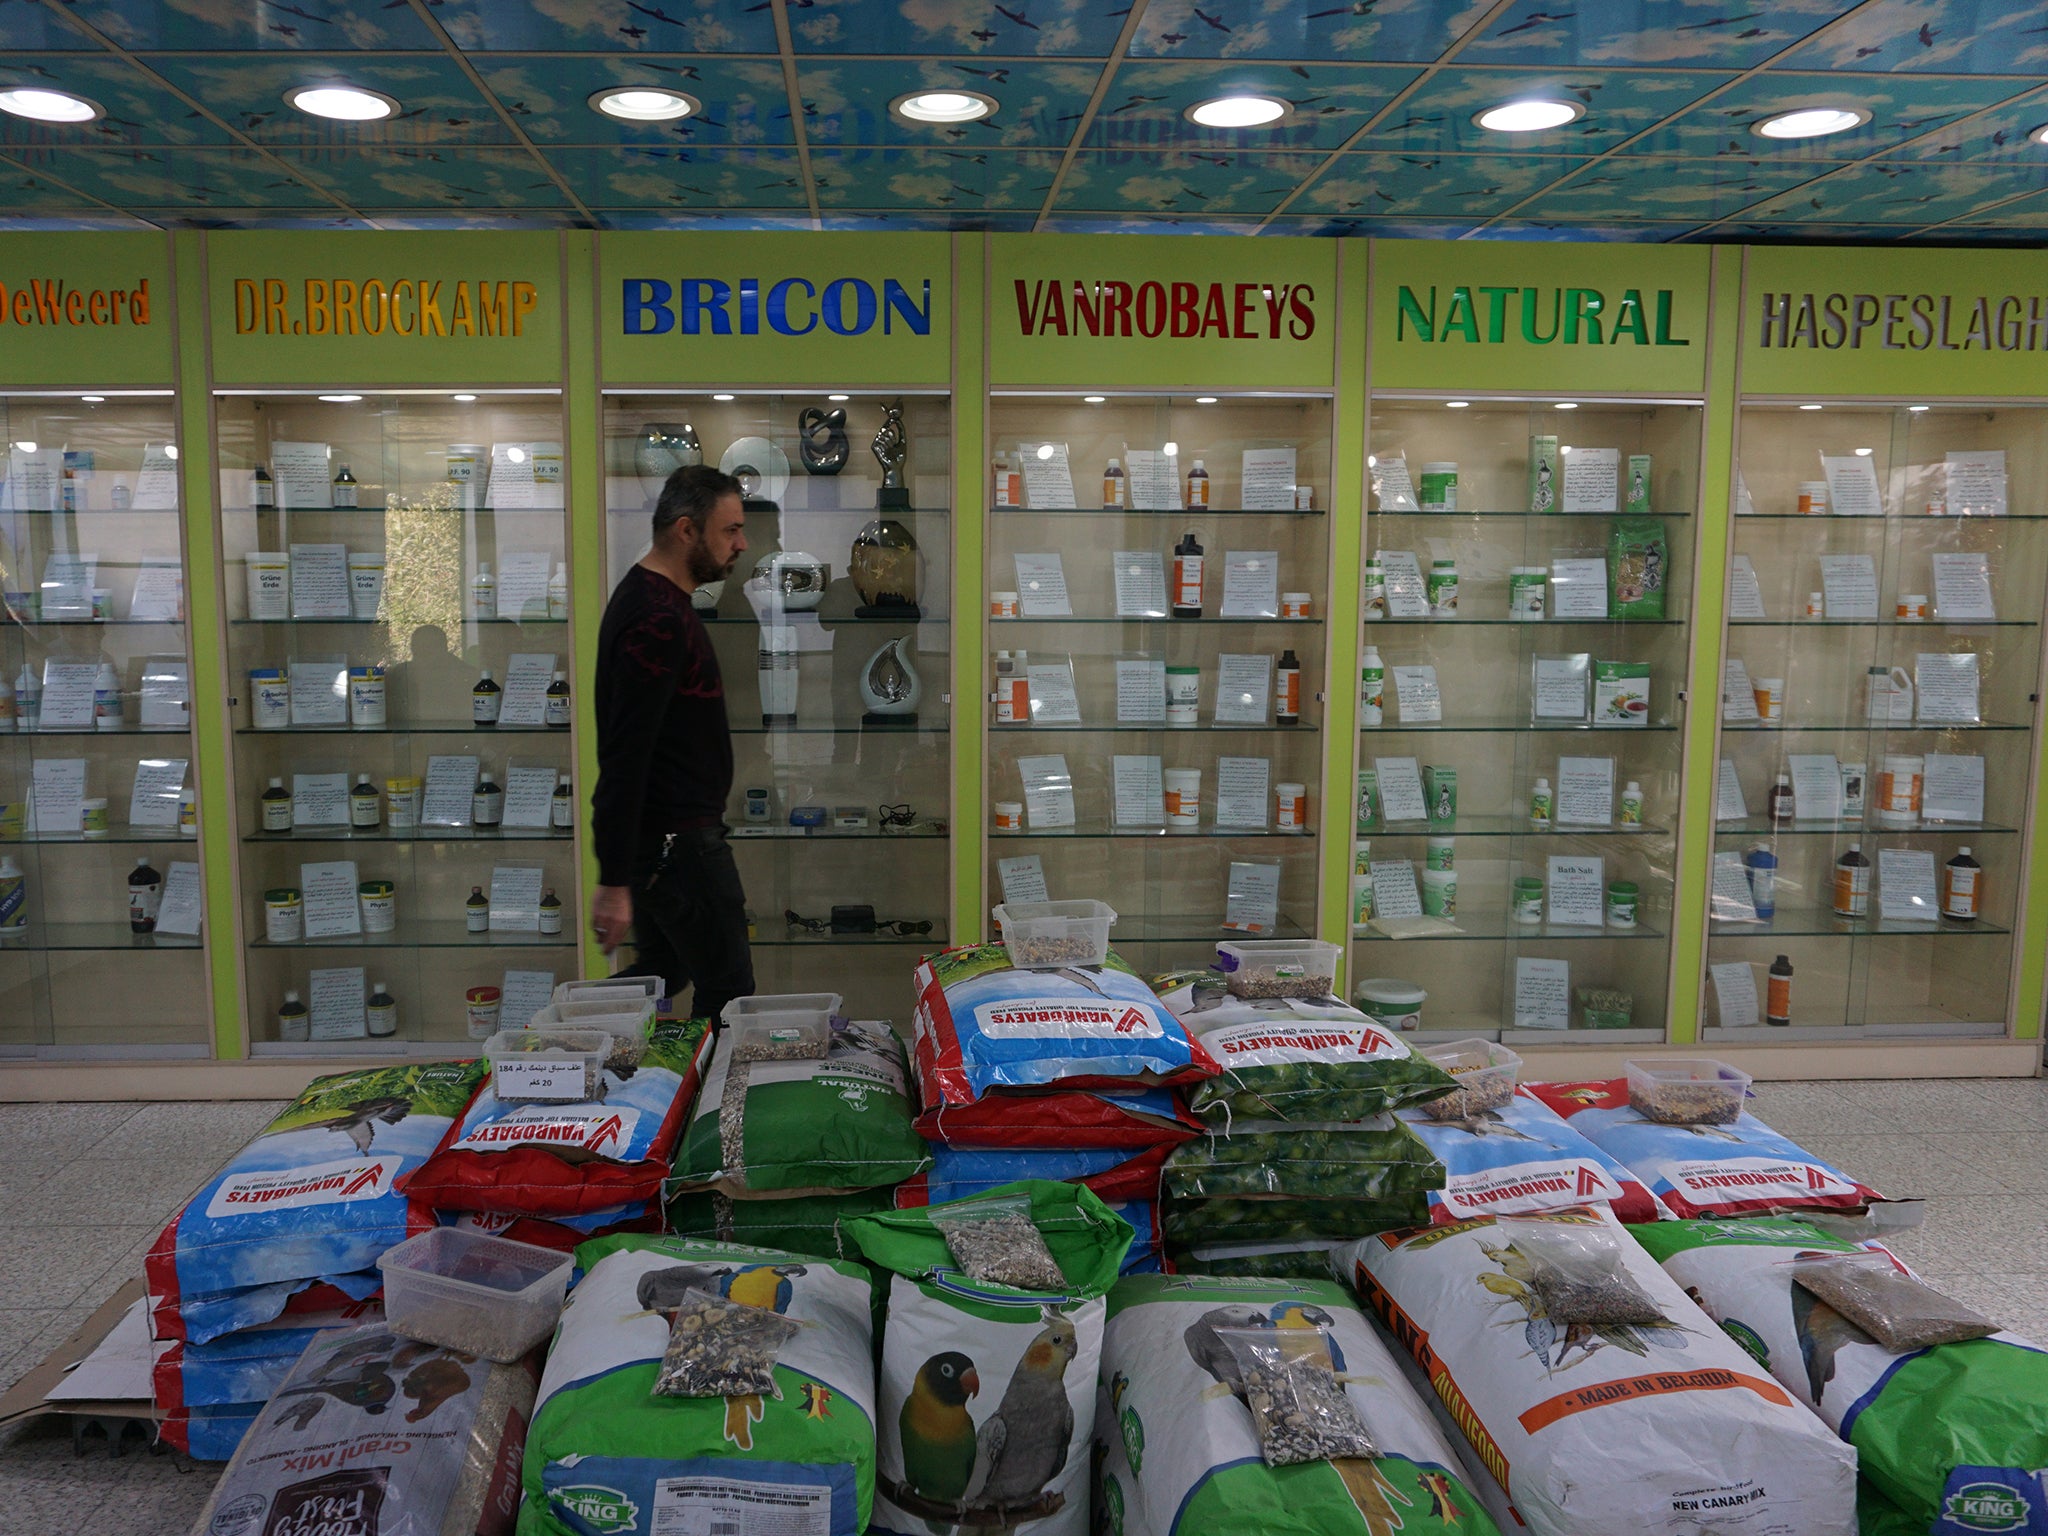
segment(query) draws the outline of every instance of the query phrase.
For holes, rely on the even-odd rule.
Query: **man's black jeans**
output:
[[[756,991],[745,917],[745,896],[723,825],[675,833],[664,858],[659,840],[650,850],[634,895],[634,931],[638,954],[630,973],[664,977],[670,997],[680,999],[686,986],[695,986],[688,1016],[718,1019],[727,1001]]]

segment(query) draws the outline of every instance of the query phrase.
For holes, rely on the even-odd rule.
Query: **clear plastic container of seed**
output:
[[[501,1029],[486,1042],[484,1053],[491,1066],[494,1094],[502,1102],[578,1102],[602,1097],[605,1067],[615,1039],[607,1030],[562,1026]]]
[[[622,976],[616,977],[570,980],[556,985],[552,1000],[556,1003],[603,1001],[625,1005],[644,999],[651,1017],[654,1005],[661,995],[662,981],[658,976]]]
[[[831,1020],[842,1004],[841,994],[808,994],[758,995],[733,999],[722,1010],[730,1064],[778,1060],[820,1060],[830,1055]]]
[[[1625,1062],[1631,1107],[1649,1121],[1677,1125],[1730,1125],[1739,1120],[1752,1077],[1714,1059],[1652,1058]]]
[[[1438,1120],[1465,1120],[1482,1111],[1503,1109],[1514,1097],[1522,1059],[1517,1054],[1495,1042],[1476,1037],[1428,1047],[1420,1054],[1455,1078],[1457,1087],[1439,1098],[1417,1106],[1423,1114]]]
[[[1216,967],[1223,973],[1226,986],[1233,996],[1248,999],[1328,997],[1334,994],[1337,963],[1340,951],[1337,945],[1319,941],[1229,941],[1216,945]]]
[[[1012,966],[1023,969],[1055,969],[1103,965],[1108,952],[1110,929],[1119,915],[1107,904],[1090,899],[1040,902],[999,904],[992,909]]]
[[[623,1078],[629,1076],[644,1058],[654,1015],[654,1001],[640,992],[617,989],[610,995],[555,1001],[537,1012],[531,1022],[533,1028],[569,1027],[604,1030],[613,1037],[605,1062],[605,1069]]]
[[[512,1362],[549,1337],[560,1315],[573,1266],[573,1256],[509,1239],[443,1226],[411,1238],[386,1251],[377,1263],[383,1277],[386,1320],[401,1335],[499,1362]]]

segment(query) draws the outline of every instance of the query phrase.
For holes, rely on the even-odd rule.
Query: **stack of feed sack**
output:
[[[575,1258],[584,1275],[571,1291],[550,1348],[525,1447],[518,1536],[666,1536],[788,1533],[806,1536],[855,1536],[869,1526],[875,1487],[875,1298],[868,1269],[857,1263],[739,1245],[704,1243],[671,1236],[613,1236],[582,1245]],[[722,1396],[716,1389],[737,1375],[764,1376],[767,1390]],[[773,1315],[749,1324],[749,1308]]]
[[[1857,1211],[1883,1199],[1878,1192],[1793,1143],[1741,1108],[1739,1092],[1726,1109],[1711,1108],[1698,1120],[1652,1119],[1633,1105],[1630,1079],[1531,1084],[1531,1092],[1566,1120],[1570,1127],[1628,1170],[1651,1193],[1666,1218],[1693,1219],[1817,1211]]]
[[[1339,1532],[1397,1536],[1496,1536],[1478,1488],[1375,1328],[1336,1281],[1162,1276],[1124,1279],[1110,1292],[1096,1413],[1097,1507],[1124,1536],[1213,1536],[1244,1531],[1269,1536],[1332,1536]],[[1323,1395],[1341,1393],[1361,1420],[1377,1454],[1268,1464],[1258,1426],[1265,1403],[1256,1367],[1249,1378],[1238,1356],[1262,1353],[1244,1342],[1278,1349],[1292,1369],[1313,1375]]]
[[[430,1223],[395,1187],[448,1140],[484,1076],[481,1062],[435,1062],[348,1072],[316,1079],[172,1218],[144,1261],[152,1337],[182,1346],[173,1365],[154,1374],[153,1390],[168,1442],[204,1460],[228,1457],[269,1394],[261,1384],[291,1367],[272,1337],[251,1332],[284,1318],[287,1332],[381,1294],[378,1257]]]
[[[1858,1451],[1864,1486],[1858,1509],[1866,1535],[2036,1529],[2048,1497],[2048,1352],[2010,1332],[1915,1347],[1889,1348],[1805,1287],[1796,1276],[1799,1261],[1856,1253],[1858,1245],[1791,1218],[1747,1218],[1733,1221],[1676,1221],[1638,1228],[1638,1241],[1733,1340]],[[1884,1249],[1871,1244],[1874,1262],[1903,1269]]]
[[[1188,1105],[1206,1133],[1171,1152],[1162,1175],[1163,1223],[1169,1254],[1179,1268],[1209,1274],[1326,1275],[1331,1247],[1372,1233],[1428,1222],[1429,1196],[1444,1185],[1444,1166],[1391,1111],[1451,1092],[1455,1080],[1397,1036],[1332,995],[1241,997],[1231,990],[1243,973],[1181,972],[1156,979],[1160,999],[1220,1065],[1221,1072],[1189,1090]],[[1289,985],[1267,967],[1257,970],[1262,991]]]
[[[667,1192],[670,1230],[720,1241],[751,1243],[832,1257],[845,1252],[837,1221],[890,1206],[894,1187],[930,1167],[929,1149],[911,1125],[915,1110],[904,1045],[887,1022],[830,1019],[825,1029],[778,1040],[728,1026],[676,1154]]]
[[[1111,950],[1098,963],[1048,968],[1017,967],[1004,944],[987,944],[930,956],[919,966],[915,1054],[925,1106],[916,1125],[933,1143],[933,1168],[898,1192],[903,1208],[964,1198],[1017,1180],[1055,1180],[1083,1185],[1109,1203],[1135,1206],[1133,1264],[1156,1264],[1160,1171],[1169,1153],[1201,1130],[1180,1102],[1179,1090],[1214,1075],[1214,1062],[1144,982]]]
[[[477,1226],[517,1240],[568,1252],[595,1234],[660,1228],[662,1186],[713,1045],[710,1024],[652,1011],[645,1035],[614,1034],[601,1070],[585,1078],[584,1096],[575,1099],[505,1096],[487,1079],[443,1148],[400,1183],[407,1197],[445,1224]]]
[[[1130,1246],[1131,1232],[1091,1191],[1064,1182],[1019,1183],[974,1199],[853,1220],[848,1230],[889,1287],[878,1383],[876,1530],[914,1536],[949,1529],[1013,1532],[1018,1536],[1083,1536],[1091,1530],[1089,1474],[1098,1371],[1108,1291]]]
[[[1852,1536],[1857,1530],[1857,1455],[1708,1318],[1603,1205],[1520,1217],[1486,1218],[1370,1237],[1343,1250],[1339,1264],[1367,1307],[1414,1356],[1467,1439],[1536,1536],[1638,1536],[1645,1531],[1736,1536],[1771,1531],[1813,1536]]]

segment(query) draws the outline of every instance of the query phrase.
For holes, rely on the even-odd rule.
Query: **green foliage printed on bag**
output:
[[[687,1192],[669,1201],[666,1213],[670,1234],[683,1237],[787,1250],[794,1253],[858,1259],[858,1250],[842,1229],[843,1219],[894,1209],[894,1191],[883,1189],[840,1195],[800,1196],[784,1199],[735,1199],[717,1192]]]
[[[1429,1224],[1427,1196],[1418,1194],[1384,1201],[1353,1199],[1238,1198],[1166,1201],[1163,1222],[1165,1241],[1175,1249],[1215,1243],[1310,1242],[1322,1239],[1352,1239]]]
[[[1277,1197],[1324,1199],[1351,1197],[1369,1201],[1388,1201],[1443,1188],[1446,1176],[1443,1165],[1402,1122],[1384,1116],[1352,1125],[1290,1125],[1271,1122],[1240,1123],[1229,1135],[1204,1135],[1175,1148],[1165,1164],[1162,1192],[1171,1199]]]

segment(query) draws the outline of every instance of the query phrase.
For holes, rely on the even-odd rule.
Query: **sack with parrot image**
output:
[[[903,1044],[885,1022],[834,1023],[826,1058],[733,1063],[725,1050],[712,1061],[676,1157],[669,1192],[709,1187],[735,1196],[829,1194],[896,1184],[930,1165],[925,1143],[910,1125],[914,1111]]]
[[[755,1530],[767,1511],[786,1529],[812,1536],[857,1536],[871,1518],[875,1473],[873,1283],[861,1264],[770,1249],[665,1236],[617,1235],[583,1244],[575,1256],[584,1276],[571,1291],[547,1360],[527,1445],[518,1536],[652,1536],[656,1531]],[[713,1398],[656,1395],[677,1314],[696,1302],[691,1293],[770,1312],[799,1325],[776,1351],[771,1375],[778,1392]]]
[[[445,1146],[400,1182],[408,1198],[437,1212],[479,1211],[554,1220],[659,1198],[713,1045],[710,1022],[660,1017],[651,1028],[644,1053],[635,1063],[607,1062],[603,1093],[595,1099],[575,1102],[501,1101],[488,1083],[478,1094]]]
[[[1175,1086],[1215,1075],[1216,1063],[1113,950],[1101,965],[1039,970],[1013,968],[1002,944],[983,944],[929,955],[917,966],[913,1055],[926,1110],[973,1103],[994,1088],[1120,1089],[1142,1086]]]
[[[1359,1120],[1442,1096],[1454,1086],[1452,1076],[1393,1032],[1335,997],[1240,999],[1220,986],[1179,981],[1178,976],[1154,981],[1169,987],[1160,997],[1219,1065],[1220,1075],[1197,1084],[1187,1091],[1190,1112],[1215,1127],[1240,1119],[1322,1122]]]
[[[1604,1201],[1624,1223],[1655,1221],[1662,1210],[1636,1175],[1594,1145],[1525,1087],[1496,1109],[1474,1109],[1462,1119],[1437,1119],[1416,1108],[1398,1112],[1398,1117],[1445,1166],[1445,1186],[1428,1194],[1431,1220],[1439,1223],[1490,1215],[1512,1215]]]
[[[1065,1183],[1028,1181],[1003,1187],[998,1196],[1019,1195],[1066,1282],[1060,1289],[1025,1290],[971,1280],[955,1262],[942,1229],[946,1206],[860,1217],[846,1224],[866,1258],[892,1273],[881,1359],[876,1525],[907,1536],[1003,1531],[1045,1536],[1084,1536],[1090,1529],[1088,1458],[1107,1290],[1114,1284],[1132,1240],[1132,1229],[1089,1190]]]
[[[1342,1251],[1340,1269],[1395,1339],[1413,1354],[1483,1464],[1492,1472],[1536,1536],[1706,1536],[1710,1533],[1854,1536],[1857,1456],[1713,1323],[1602,1205],[1516,1217],[1515,1225],[1552,1227],[1599,1251],[1654,1310],[1658,1321],[1558,1321],[1548,1315],[1535,1259],[1522,1251],[1509,1228],[1484,1218],[1368,1238]]]
[[[667,1206],[668,1231],[674,1235],[713,1241],[779,1249],[802,1255],[857,1257],[840,1229],[845,1218],[893,1208],[895,1192],[887,1188],[842,1195],[799,1196],[785,1199],[736,1199],[719,1192],[688,1192],[675,1196]]]
[[[1860,1246],[1793,1217],[1667,1222],[1637,1233],[1644,1247],[1737,1344],[1857,1449],[1866,1489],[1876,1488],[1914,1531],[1953,1536],[1972,1530],[2030,1528],[2013,1517],[2023,1508],[2048,1509],[2048,1375],[2048,1352],[2012,1332],[1895,1355],[1794,1281],[1793,1262],[1803,1256],[1854,1253]],[[2005,1524],[1968,1522],[1974,1512]],[[1880,1244],[1867,1244],[1872,1252],[1892,1257]],[[1865,1530],[1875,1524],[1864,1509]]]
[[[368,1272],[383,1252],[432,1223],[425,1210],[412,1210],[397,1186],[443,1144],[486,1076],[483,1062],[422,1062],[318,1077],[193,1196],[164,1227],[145,1259],[145,1276],[158,1338],[183,1337],[196,1341],[277,1317],[291,1296],[317,1280]],[[207,1298],[205,1321],[184,1318],[188,1298]]]
[[[309,1344],[269,1400],[250,1409],[238,1445],[193,1530],[202,1533],[347,1531],[350,1536],[467,1536],[508,1529],[536,1382],[533,1360],[501,1365],[403,1337],[376,1324],[322,1332]],[[195,1457],[222,1437],[237,1410],[193,1410],[179,1433],[193,1442]]]
[[[1675,1125],[1650,1121],[1630,1106],[1628,1080],[1530,1084],[1528,1090],[1608,1156],[1626,1167],[1652,1193],[1666,1217],[1693,1219],[1820,1210],[1859,1210],[1884,1199],[1877,1191],[1828,1164],[1744,1111],[1733,1125]]]
[[[1327,1278],[1292,1280],[1183,1275],[1125,1278],[1110,1292],[1096,1412],[1097,1505],[1108,1516],[1110,1536],[1211,1536],[1250,1530],[1265,1536],[1496,1536],[1496,1528],[1469,1487],[1459,1460],[1385,1344],[1342,1286]],[[1228,1343],[1232,1337],[1266,1340],[1281,1357],[1326,1368],[1368,1430],[1379,1454],[1274,1467],[1263,1456],[1242,1370]]]

